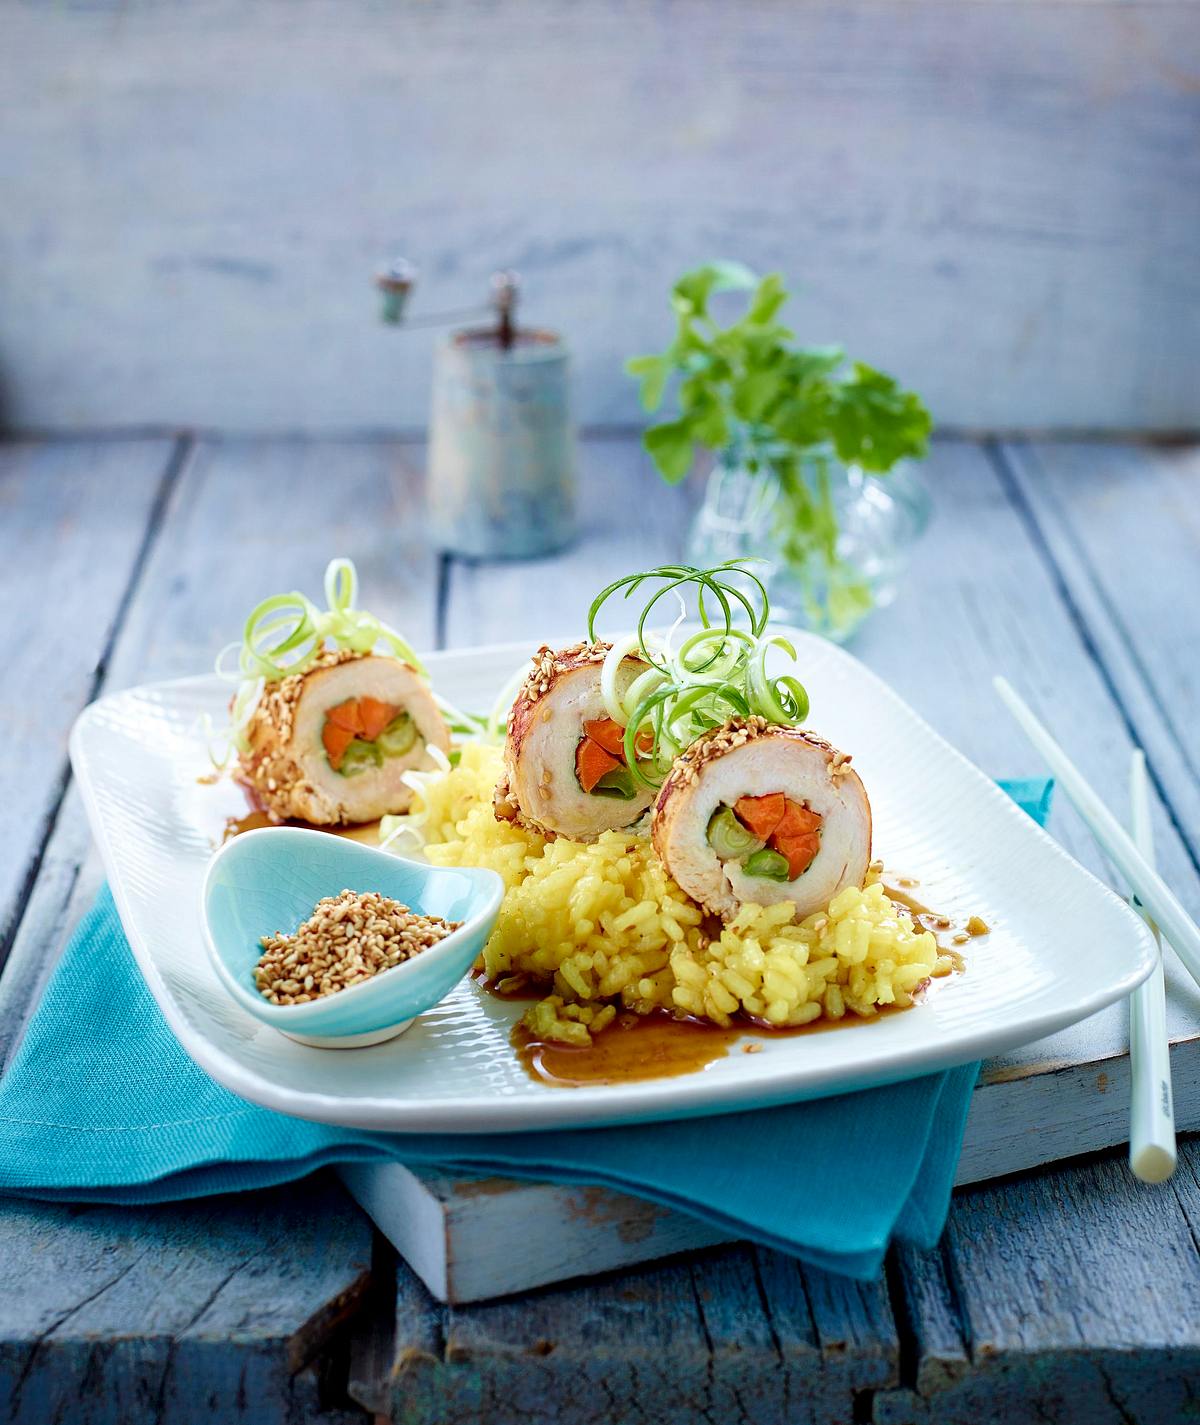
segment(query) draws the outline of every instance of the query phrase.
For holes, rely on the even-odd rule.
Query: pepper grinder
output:
[[[406,318],[406,310],[417,276],[411,263],[399,258],[375,278],[383,297],[383,321],[415,327],[443,325],[490,313],[489,324],[457,327],[438,342],[434,357],[427,488],[430,536],[438,549],[479,558],[533,558],[560,549],[574,538],[576,527],[574,439],[569,413],[567,348],[558,333],[519,325],[515,316],[519,285],[517,274],[506,271],[493,275],[489,303],[476,309]]]

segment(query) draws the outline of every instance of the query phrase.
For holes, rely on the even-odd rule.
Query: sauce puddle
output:
[[[254,810],[241,817],[227,817],[222,838],[222,844],[245,832],[275,826],[285,826],[319,831],[340,836],[372,846],[378,846],[380,822],[376,821],[362,824],[342,826],[318,826],[298,820],[290,819],[280,822],[273,820],[262,810]]]
[[[536,1038],[521,1022],[515,1026],[510,1040],[524,1069],[536,1081],[559,1088],[634,1082],[693,1073],[726,1054],[730,1046],[746,1031],[739,1027],[729,1028],[673,1019],[664,1014],[636,1018],[627,1024],[625,1015],[595,1036],[590,1046],[575,1046]]]
[[[989,928],[978,916],[971,916],[963,925],[956,927],[951,918],[926,906],[903,887],[916,886],[920,882],[900,876],[898,885],[885,882],[884,889],[887,896],[894,904],[908,911],[917,927],[931,934],[937,943],[939,954],[946,956],[952,963],[954,972],[961,972],[966,966],[960,947],[965,946],[972,938],[989,934]],[[934,972],[939,976],[945,972]]]
[[[905,1013],[921,1002],[919,998],[913,1006],[884,1006],[870,1019],[850,1014],[839,1020],[820,1019],[804,1026],[778,1028],[766,1027],[742,1020],[727,1028],[694,1020],[677,1020],[662,1012],[643,1017],[624,1014],[596,1036],[590,1046],[575,1046],[538,1038],[520,1022],[514,1026],[510,1040],[525,1071],[538,1083],[567,1088],[628,1083],[693,1073],[726,1056],[735,1043],[752,1035],[751,1042],[742,1046],[746,1054],[760,1050],[760,1041],[847,1030]]]

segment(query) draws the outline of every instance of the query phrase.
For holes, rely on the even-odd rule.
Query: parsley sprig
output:
[[[903,390],[891,376],[847,357],[841,347],[802,347],[778,317],[790,296],[779,274],[760,278],[742,263],[712,262],[684,274],[673,287],[670,300],[677,319],[675,338],[664,352],[630,358],[625,369],[640,381],[642,406],[657,412],[673,383],[678,414],[648,427],[643,442],[664,480],[677,484],[692,470],[698,448],[727,453],[752,473],[766,466],[778,476],[781,498],[776,508],[784,558],[804,575],[818,559],[826,599],[839,598],[843,607],[824,611],[835,623],[857,618],[870,604],[870,591],[837,557],[838,522],[829,480],[831,457],[874,475],[885,475],[899,460],[925,456],[932,424],[930,414],[916,393]],[[721,292],[747,292],[744,312],[728,325],[721,325],[709,310],[710,298]]]

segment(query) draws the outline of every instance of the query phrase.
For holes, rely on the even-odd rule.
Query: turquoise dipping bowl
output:
[[[498,874],[487,869],[438,867],[405,859],[323,831],[281,827],[244,832],[224,845],[209,865],[202,892],[202,917],[209,956],[221,981],[243,1008],[260,1021],[302,1043],[323,1048],[351,1048],[380,1043],[401,1033],[415,1018],[442,1000],[468,972],[496,923],[504,886]],[[252,971],[260,956],[262,936],[294,931],[313,911],[317,901],[345,890],[379,893],[404,903],[417,912],[463,922],[458,930],[416,956],[357,985],[301,1005],[272,1005],[255,988]]]

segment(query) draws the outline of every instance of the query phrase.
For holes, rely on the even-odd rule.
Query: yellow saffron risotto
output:
[[[434,864],[482,866],[497,871],[508,886],[497,925],[483,952],[483,970],[500,987],[530,982],[545,986],[548,995],[525,1015],[529,1028],[542,1037],[584,1045],[622,1009],[644,1014],[662,1010],[728,1025],[738,1013],[780,1029],[853,1014],[869,1018],[883,1006],[908,1005],[921,983],[952,968],[933,938],[887,898],[873,866],[865,888],[842,891],[825,911],[793,924],[791,905],[744,906],[714,940],[704,931],[702,913],[665,872],[647,837],[631,830],[606,832],[592,844],[553,840],[494,817],[492,796],[502,766],[499,749],[467,743],[458,766],[444,774],[423,774],[410,816],[387,819],[385,831],[408,825]]]

